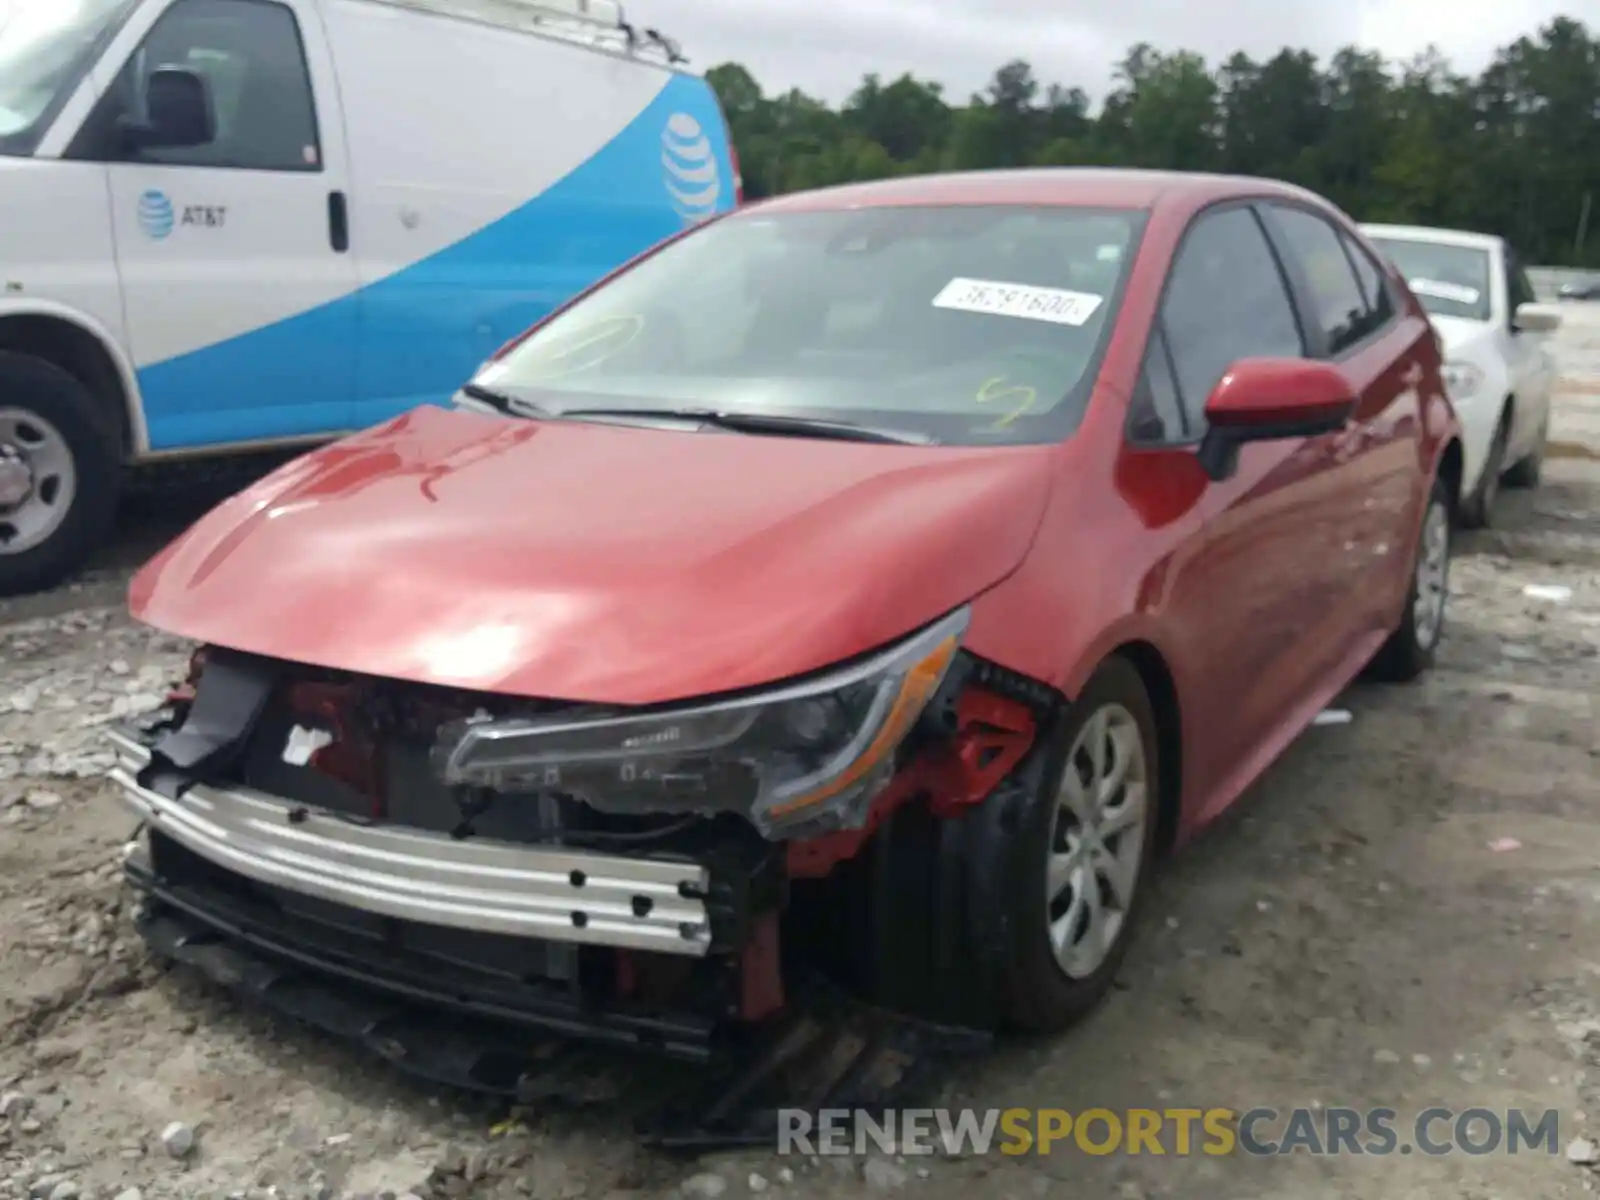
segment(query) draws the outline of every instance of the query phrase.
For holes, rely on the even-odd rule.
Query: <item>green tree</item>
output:
[[[1142,167],[1176,170],[1208,170],[1216,168],[1218,155],[1218,86],[1201,57],[1188,51],[1167,55],[1143,44],[1132,49],[1118,69],[1118,86],[1107,99],[1100,123],[1100,148],[1104,150],[1108,141],[1121,152],[1110,159]]]
[[[1179,170],[1219,170],[1287,179],[1322,193],[1359,219],[1447,225],[1509,235],[1531,259],[1600,264],[1600,239],[1579,228],[1585,208],[1600,208],[1600,38],[1581,22],[1562,16],[1502,48],[1478,78],[1462,77],[1435,49],[1393,66],[1374,53],[1347,46],[1323,64],[1308,52],[1287,48],[1260,62],[1240,52],[1212,68],[1197,54],[1139,43],[1119,63],[1112,89],[1096,112],[1081,87],[1040,80],[1031,63],[1018,59],[1000,65],[982,94],[952,106],[936,84],[906,74],[889,82],[870,74],[838,110],[796,90],[769,97],[745,67],[725,63],[707,73],[726,110],[750,198],[807,187],[935,170],[979,170],[1020,166],[1124,165]]]
[[[1392,136],[1391,110],[1388,102],[1392,82],[1381,56],[1374,53],[1347,47],[1335,53],[1323,78],[1323,96],[1327,107],[1328,126],[1319,150],[1319,177],[1312,185],[1319,183],[1329,197],[1352,213],[1370,209],[1375,200],[1375,169]]]
[[[908,74],[883,87],[877,75],[868,75],[843,108],[844,121],[853,132],[880,145],[892,162],[911,163],[941,150],[949,136],[951,113],[938,84],[919,81]]]

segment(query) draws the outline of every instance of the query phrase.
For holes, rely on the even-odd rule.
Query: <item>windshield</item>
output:
[[[1372,243],[1387,255],[1407,280],[1412,290],[1427,311],[1434,315],[1488,321],[1491,317],[1490,278],[1491,262],[1488,250],[1434,242],[1372,237]]]
[[[31,155],[48,127],[137,0],[0,0],[0,155]]]
[[[762,215],[759,210],[711,223],[664,249],[560,314],[480,375],[475,383],[557,413],[574,409],[660,410],[678,408],[851,423],[959,444],[1038,442],[1063,438],[1080,420],[1144,214],[1119,210],[985,206],[882,208]]]

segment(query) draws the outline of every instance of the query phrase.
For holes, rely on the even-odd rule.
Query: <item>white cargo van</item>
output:
[[[613,0],[0,0],[0,595],[48,587],[74,570],[110,526],[123,466],[155,458],[325,440],[425,403],[442,403],[495,348],[564,300],[664,237],[738,203],[738,171],[718,101],[667,37],[629,24]]]

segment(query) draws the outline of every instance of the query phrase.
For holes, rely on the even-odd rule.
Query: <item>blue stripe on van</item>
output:
[[[452,246],[340,299],[259,329],[139,370],[151,449],[182,448],[333,431],[377,423],[418,404],[444,402],[493,350],[571,295],[697,216],[728,210],[736,199],[724,122],[710,86],[692,77],[675,75],[645,110],[595,155],[527,204]],[[715,188],[693,146],[693,126],[673,117],[684,112],[703,130],[716,166]],[[352,228],[352,245],[359,254],[361,231]]]

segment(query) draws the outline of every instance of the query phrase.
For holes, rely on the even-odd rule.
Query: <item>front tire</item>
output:
[[[1441,640],[1448,598],[1451,533],[1449,492],[1442,480],[1435,480],[1425,509],[1408,597],[1401,620],[1372,662],[1371,674],[1378,679],[1391,682],[1410,682],[1434,666],[1438,644]]]
[[[959,817],[937,820],[920,804],[899,810],[865,856],[847,866],[840,893],[853,959],[851,974],[874,1001],[931,1019],[987,1027],[1008,1026],[1037,1031],[1060,1030],[1092,1010],[1109,988],[1126,952],[1142,902],[1155,843],[1161,782],[1154,711],[1138,672],[1123,659],[1106,661],[1038,743],[1026,764],[981,804]]]
[[[1125,956],[1144,896],[1155,841],[1161,784],[1154,711],[1138,672],[1124,660],[1112,659],[1101,666],[1072,705],[1058,733],[1045,781],[1032,797],[1008,849],[1010,862],[1002,866],[1009,928],[1000,991],[1003,1019],[1011,1025],[1038,1032],[1062,1029],[1088,1013],[1106,995]]]
[[[121,465],[115,430],[92,394],[72,376],[50,363],[23,354],[0,353],[0,596],[38,591],[58,584],[79,567],[106,537],[115,514]]]

